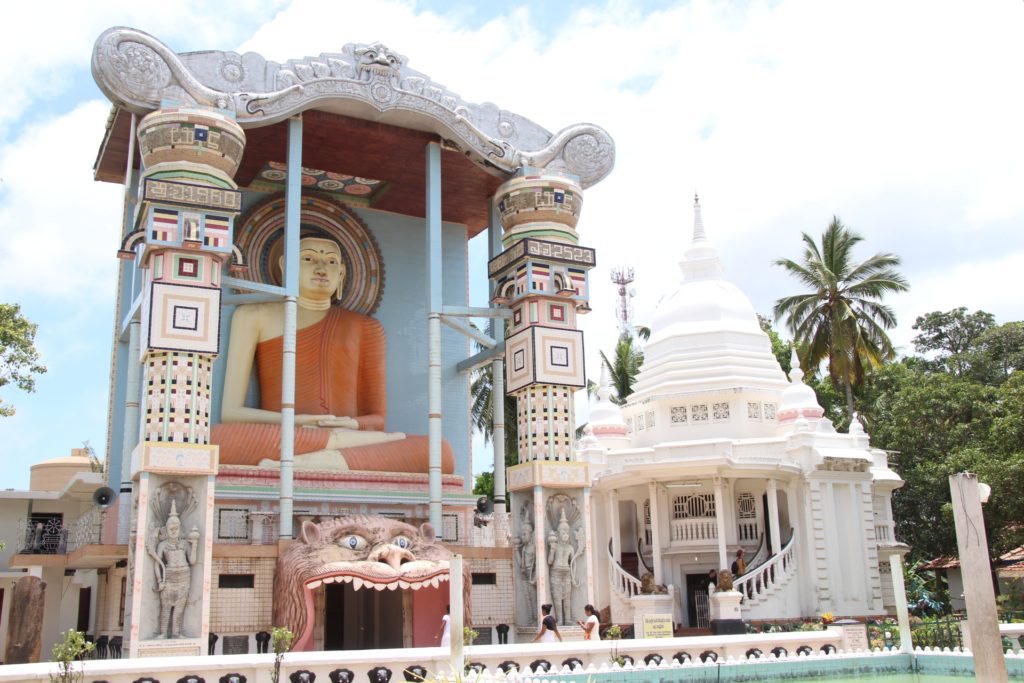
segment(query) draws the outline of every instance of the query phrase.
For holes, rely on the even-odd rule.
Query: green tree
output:
[[[46,369],[40,362],[40,358],[34,344],[37,325],[32,323],[21,314],[20,304],[0,304],[0,388],[12,383],[25,392],[33,392],[35,388],[35,375],[45,373]],[[12,405],[3,405],[0,398],[0,416],[11,416],[16,411]]]
[[[493,394],[492,364],[488,363],[474,372],[470,388],[471,398],[471,417],[474,427],[484,435],[485,443],[489,443],[493,435],[492,392]],[[505,467],[518,464],[518,440],[516,406],[516,398],[507,395],[503,397],[504,419]]]
[[[623,335],[617,342],[612,360],[608,358],[604,352],[600,351],[602,363],[608,368],[614,396],[610,399],[615,403],[621,405],[625,403],[626,399],[633,391],[633,387],[644,360],[643,352],[635,346],[634,338]]]
[[[494,497],[494,472],[491,470],[482,472],[475,477],[472,493],[479,496],[486,496],[493,501]]]
[[[784,341],[775,329],[771,320],[767,317],[758,314],[758,320],[761,328],[769,337],[772,352],[784,373],[788,374],[792,368],[791,363],[791,356],[793,345],[791,341]]]
[[[912,341],[917,354],[932,354],[933,358],[928,365],[933,369],[943,370],[962,377],[971,369],[977,349],[976,345],[978,340],[986,331],[995,326],[995,317],[991,314],[980,310],[968,315],[966,307],[960,307],[947,312],[934,311],[918,317],[912,328],[919,331]]]
[[[804,250],[800,263],[783,257],[772,262],[782,267],[807,287],[809,291],[779,299],[772,310],[776,320],[784,318],[802,355],[801,364],[809,373],[827,359],[830,378],[835,385],[844,388],[848,415],[854,412],[853,387],[863,383],[866,369],[879,366],[896,355],[886,332],[896,325],[896,313],[882,301],[887,294],[906,291],[910,285],[896,269],[900,262],[899,256],[887,253],[877,253],[861,263],[853,262],[853,248],[864,239],[861,235],[845,227],[836,216],[822,235],[820,247],[810,235],[803,233]]]

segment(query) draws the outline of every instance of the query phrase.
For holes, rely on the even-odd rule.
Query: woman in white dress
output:
[[[436,637],[440,640],[440,646],[445,647],[449,647],[451,643],[450,624],[450,605],[446,607],[446,612],[442,619],[442,625]]]
[[[600,640],[599,625],[599,619],[593,604],[587,604],[584,608],[586,616],[586,620],[578,620],[577,623],[584,631],[584,640]]]

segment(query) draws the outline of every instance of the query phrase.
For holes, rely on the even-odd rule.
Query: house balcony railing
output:
[[[23,520],[19,520],[18,527],[21,531],[18,536],[15,548],[16,554],[63,554],[67,551],[68,529],[60,519],[38,520]]]

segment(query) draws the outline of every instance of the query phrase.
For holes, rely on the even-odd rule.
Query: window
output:
[[[497,585],[496,573],[492,572],[484,572],[480,573],[475,572],[471,573],[472,585]]]
[[[218,588],[227,589],[237,589],[254,588],[254,574],[220,574],[218,577]]]
[[[700,518],[716,517],[714,494],[708,493],[702,493],[675,497],[673,501],[673,519]]]

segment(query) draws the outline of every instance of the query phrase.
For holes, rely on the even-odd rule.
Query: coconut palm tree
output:
[[[489,443],[493,435],[493,420],[492,395],[493,391],[492,364],[488,363],[474,371],[470,389],[471,397],[471,419],[474,427],[484,435],[485,443]],[[504,420],[505,461],[507,466],[516,465],[518,460],[518,442],[516,404],[516,398],[508,395],[503,398]]]
[[[836,216],[822,234],[820,247],[810,235],[803,233],[804,251],[800,262],[782,258],[773,260],[810,289],[806,292],[781,298],[776,302],[773,311],[776,321],[786,317],[786,323],[801,353],[801,363],[804,368],[815,369],[827,358],[830,377],[835,387],[844,387],[848,414],[853,414],[853,387],[863,382],[865,368],[878,366],[894,357],[894,349],[886,331],[897,325],[894,311],[882,302],[885,295],[909,290],[909,284],[896,268],[900,263],[900,257],[889,253],[877,253],[861,263],[853,262],[853,246],[864,240],[862,236],[843,225]]]
[[[608,368],[614,396],[610,399],[615,403],[621,405],[625,403],[627,397],[631,394],[644,358],[642,350],[635,345],[635,340],[632,336],[624,335],[619,338],[614,351],[613,358],[609,358],[603,351],[599,351],[603,364]]]

